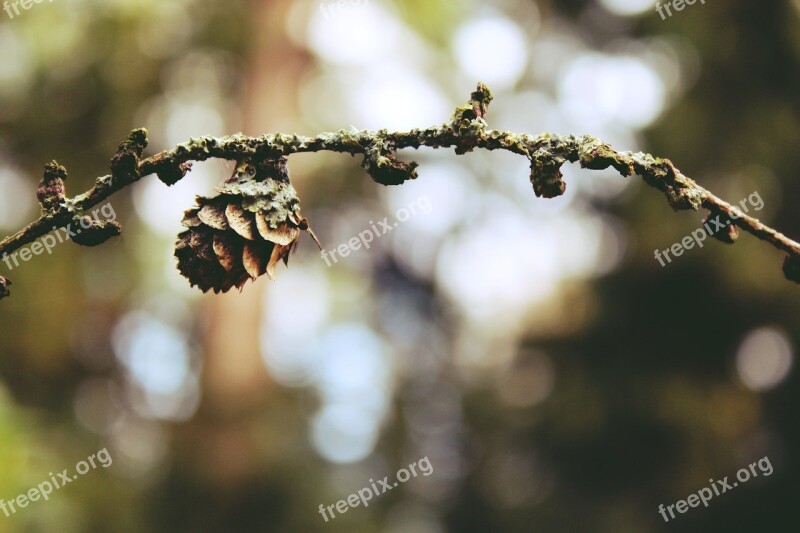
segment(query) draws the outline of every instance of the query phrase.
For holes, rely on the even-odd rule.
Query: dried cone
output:
[[[205,292],[211,289],[216,293],[229,291],[233,286],[241,289],[248,280],[254,280],[265,273],[272,279],[277,263],[282,260],[287,265],[289,254],[296,246],[301,230],[306,230],[317,240],[309,228],[307,220],[301,216],[297,194],[289,181],[285,158],[258,163],[244,161],[238,165],[232,177],[215,189],[219,194],[213,198],[197,197],[198,206],[187,211],[182,221],[187,230],[179,234],[175,252],[181,274]]]

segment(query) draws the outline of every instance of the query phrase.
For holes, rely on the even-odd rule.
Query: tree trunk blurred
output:
[[[256,474],[260,453],[253,431],[249,431],[251,417],[261,412],[274,390],[260,353],[259,340],[263,294],[272,282],[263,276],[254,284],[249,284],[241,293],[235,292],[206,299],[208,324],[205,332],[202,404],[186,444],[194,449],[198,469],[206,473],[215,487],[227,486],[234,493]],[[247,81],[240,96],[242,115],[233,129],[256,136],[271,131],[291,131],[297,128],[296,93],[301,77],[310,62],[308,54],[294,45],[288,38],[285,23],[292,0],[254,1],[250,25],[254,40],[250,59],[243,67]]]

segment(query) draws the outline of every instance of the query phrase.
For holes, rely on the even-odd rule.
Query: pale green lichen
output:
[[[361,165],[376,182],[385,185],[399,185],[410,179],[416,179],[418,175],[416,169],[419,165],[415,162],[404,162],[397,159],[396,147],[379,132],[379,136],[364,149],[364,158]]]
[[[296,191],[289,180],[287,163],[285,157],[280,159],[257,162],[247,159],[239,162],[231,178],[215,189],[219,194],[241,198],[241,206],[246,210],[254,213],[263,212],[271,228],[277,228],[279,224],[285,222],[293,214],[299,215],[300,207],[300,202]]]

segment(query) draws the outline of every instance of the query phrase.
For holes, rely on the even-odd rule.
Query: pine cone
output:
[[[233,287],[242,288],[248,279],[254,280],[265,273],[273,279],[276,264],[282,260],[288,265],[289,253],[295,248],[301,230],[306,230],[316,239],[300,212],[299,201],[295,190],[290,183],[285,158],[258,163],[244,161],[238,165],[232,177],[215,189],[219,194],[211,198],[197,197],[198,206],[186,211],[182,223],[188,229],[179,234],[175,254],[178,259],[178,268],[185,278],[205,292],[212,288],[216,293],[229,291]]]

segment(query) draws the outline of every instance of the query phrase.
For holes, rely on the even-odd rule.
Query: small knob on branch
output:
[[[45,165],[43,178],[38,187],[37,192],[37,197],[41,205],[46,211],[53,212],[58,211],[63,204],[66,194],[66,190],[64,182],[68,177],[66,169],[55,161],[55,160]]]

